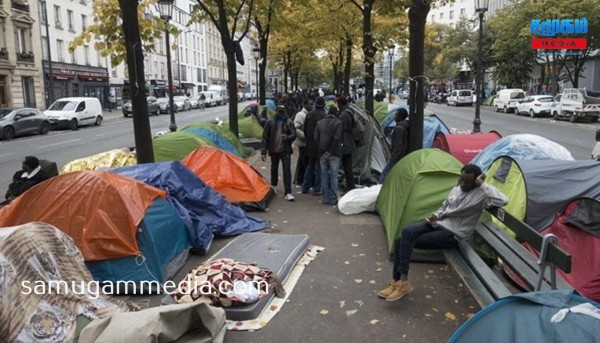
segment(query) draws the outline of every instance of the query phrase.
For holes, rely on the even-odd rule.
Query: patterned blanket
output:
[[[178,289],[172,297],[179,303],[186,303],[198,301],[206,302],[214,306],[229,307],[255,302],[263,298],[273,289],[278,297],[285,297],[285,292],[273,271],[260,268],[255,265],[237,261],[232,259],[224,258],[205,262],[190,272],[179,285]],[[249,301],[244,295],[251,293],[258,293]],[[249,287],[254,288],[251,292]]]

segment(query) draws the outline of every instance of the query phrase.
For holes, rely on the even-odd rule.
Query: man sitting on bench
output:
[[[408,225],[394,243],[395,252],[394,256],[393,279],[387,287],[377,293],[380,298],[384,298],[388,301],[396,301],[412,291],[413,287],[408,279],[409,265],[413,248],[424,249],[452,249],[457,247],[459,239],[470,240],[478,220],[484,209],[495,206],[500,207],[508,204],[508,198],[496,188],[484,182],[486,177],[478,166],[470,164],[462,167],[458,185],[452,189],[440,208],[429,217],[423,221]]]

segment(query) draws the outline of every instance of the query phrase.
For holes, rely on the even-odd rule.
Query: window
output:
[[[18,53],[23,53],[31,51],[30,45],[29,42],[29,28],[15,26],[15,47]]]
[[[442,13],[444,12],[440,13],[440,20],[443,20],[444,18],[444,13]]]
[[[86,65],[90,65],[89,47],[90,46],[85,45],[84,48],[84,61]]]
[[[465,8],[463,8],[460,10],[460,14],[462,15],[465,15],[466,11]]]
[[[165,62],[161,62],[160,78],[163,79],[164,79],[165,71]]]
[[[82,31],[85,31],[87,28],[87,16],[85,15],[81,15],[82,21]]]
[[[48,60],[48,48],[47,50],[48,45],[48,41],[47,37],[42,37],[41,39],[42,43],[42,47],[41,45],[42,51],[42,59],[44,60]]]
[[[35,93],[34,82],[32,77],[28,76],[27,77],[23,76],[21,79],[22,83],[22,88],[24,104],[25,107],[29,107],[36,108]]]
[[[75,51],[74,51],[70,53],[71,57],[71,63],[76,64],[77,64],[77,55]]]
[[[61,10],[60,6],[54,5],[54,15],[55,27],[59,29],[62,29]]]
[[[74,32],[74,26],[73,15],[73,11],[71,10],[67,10],[68,22],[68,30],[72,32]]]
[[[452,9],[449,13],[449,18],[450,20],[454,19],[454,12]]]
[[[114,67],[112,67],[112,72],[111,70],[112,77],[117,77],[117,69]]]
[[[432,21],[435,21],[435,15],[432,15],[431,18]]]
[[[96,50],[97,60],[97,64],[99,67],[103,67],[103,59],[99,50]]]
[[[38,5],[39,14],[38,16],[40,19],[40,23],[42,24],[46,24],[46,2],[44,1],[45,2],[40,2]]]
[[[153,72],[153,77],[156,78],[158,74],[158,64],[155,60],[153,63],[153,67],[152,74]]]
[[[57,60],[60,62],[64,62],[64,41],[62,40],[57,40]]]

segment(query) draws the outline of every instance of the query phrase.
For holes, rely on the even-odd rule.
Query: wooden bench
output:
[[[559,268],[568,274],[571,269],[571,255],[560,248],[552,234],[545,237],[501,208],[493,208],[488,211],[502,223],[516,234],[517,240],[510,236],[494,223],[490,221],[478,224],[475,230],[476,234],[492,248],[503,262],[514,271],[517,276],[532,290],[545,290],[567,288],[571,288],[565,281],[556,276],[555,268]],[[453,267],[481,307],[484,307],[503,297],[511,295],[512,293],[482,258],[475,251],[468,242],[461,241],[456,249],[442,250],[447,263]],[[542,253],[538,260],[520,244],[526,242]]]

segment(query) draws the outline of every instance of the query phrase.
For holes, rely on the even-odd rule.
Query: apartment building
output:
[[[41,70],[41,56],[39,44],[39,28],[36,23],[37,3],[24,0],[0,0],[0,7],[0,107],[31,107],[44,108],[44,91]]]
[[[206,22],[207,56],[208,83],[210,85],[220,85],[225,86],[227,85],[228,77],[226,60],[226,56],[224,51],[219,32],[212,22]]]

